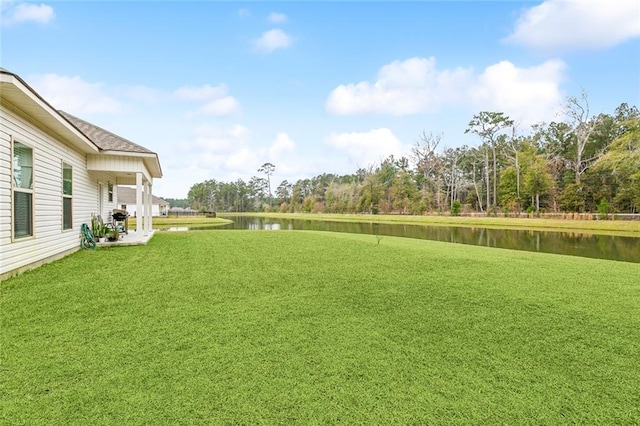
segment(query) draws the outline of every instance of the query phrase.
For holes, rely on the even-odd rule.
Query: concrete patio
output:
[[[151,230],[145,236],[143,232],[129,231],[128,234],[121,233],[119,240],[114,242],[106,241],[97,243],[98,247],[124,246],[139,245],[145,245],[153,236],[157,230]]]

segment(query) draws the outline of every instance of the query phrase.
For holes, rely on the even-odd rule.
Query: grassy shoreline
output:
[[[232,222],[230,220],[219,217],[215,218],[211,218],[203,216],[185,216],[181,217],[154,217],[152,221],[154,228],[169,226],[191,226],[195,227],[200,226],[218,226],[227,224]],[[135,229],[136,223],[136,218],[129,218],[129,229]]]
[[[398,224],[407,224],[431,226],[447,226],[480,227],[495,229],[506,229],[535,230],[557,232],[575,232],[589,234],[614,235],[636,237],[640,237],[640,221],[613,221],[525,218],[429,216],[389,215],[353,215],[331,214],[277,213],[220,213],[217,218],[209,218],[202,216],[174,217],[163,217],[153,218],[153,227],[178,226],[215,226],[230,223],[226,216],[253,216],[288,219],[314,220],[373,223]],[[135,228],[136,218],[129,218],[129,228]]]
[[[0,367],[2,371],[0,423],[13,424],[327,424],[529,424],[533,418],[539,424],[632,424],[640,418],[640,364],[640,264],[387,237],[377,243],[375,236],[307,231],[285,232],[229,232],[159,233],[146,246],[111,248],[80,252],[3,282],[0,286]],[[95,265],[117,265],[118,273],[94,269]]]
[[[239,215],[291,219],[314,220],[395,224],[410,224],[432,226],[449,226],[482,227],[498,229],[540,230],[562,232],[570,231],[583,233],[640,237],[640,221],[607,221],[583,220],[524,218],[468,217],[438,216],[383,215],[324,214],[282,213],[229,213],[228,215]],[[220,213],[219,217],[224,218],[226,214]]]

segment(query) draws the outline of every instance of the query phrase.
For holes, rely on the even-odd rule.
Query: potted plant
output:
[[[96,242],[104,242],[105,238],[108,234],[110,229],[107,223],[106,225],[99,216],[94,216],[91,220],[91,226],[93,235]]]
[[[115,227],[109,229],[108,237],[108,241],[112,242],[117,241],[118,241],[119,237],[119,232],[117,228],[118,227],[113,226]]]
[[[91,218],[91,229],[93,236],[97,239],[100,235],[100,233],[102,229],[102,224],[99,219],[95,216]]]
[[[102,225],[99,230],[99,238],[100,242],[104,242],[105,238],[108,236],[110,229],[106,224],[102,224]]]

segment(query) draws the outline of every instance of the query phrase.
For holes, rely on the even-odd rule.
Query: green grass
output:
[[[226,231],[157,234],[147,246],[110,248],[82,252],[3,282],[0,288],[0,424],[351,424],[638,424],[640,416],[640,264],[609,261],[386,237],[379,242],[371,235],[305,232]]]

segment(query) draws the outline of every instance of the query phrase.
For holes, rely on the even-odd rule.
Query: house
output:
[[[135,185],[137,211],[144,212],[144,220],[137,221],[135,234],[147,236],[152,235],[151,197],[144,195],[152,193],[153,179],[162,177],[161,167],[156,153],[74,116],[55,109],[19,76],[0,67],[0,280],[64,256],[80,248],[80,231],[83,223],[89,224],[93,216],[98,215],[109,221],[112,210],[117,208],[117,185]]]
[[[171,207],[168,212],[170,214],[173,216],[194,216],[199,214],[198,210],[194,210],[189,207],[185,208],[174,206],[176,207]]]
[[[136,192],[134,188],[123,186],[118,186],[117,191],[117,203],[120,209],[125,210],[132,217],[137,217]],[[168,202],[152,194],[151,209],[151,216],[167,216],[169,207]]]

